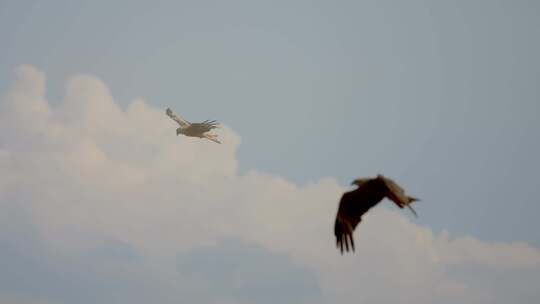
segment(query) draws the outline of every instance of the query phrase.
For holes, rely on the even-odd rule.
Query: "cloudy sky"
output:
[[[540,85],[540,5],[534,1],[335,1],[156,1],[46,1],[3,1],[0,7],[0,302],[19,304],[98,303],[345,303],[350,301],[372,303],[537,303],[540,299],[540,223],[536,218],[540,212],[540,161]],[[353,178],[379,173],[392,177],[414,195],[424,200],[416,206],[419,219],[399,211],[387,202],[368,215],[356,233],[358,253],[341,257],[333,244],[332,225],[339,197]],[[225,125],[218,132],[223,145],[175,136],[175,125],[163,112],[169,106],[188,120],[218,119]]]

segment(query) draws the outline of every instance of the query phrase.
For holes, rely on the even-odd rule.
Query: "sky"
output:
[[[141,1],[5,1],[0,1],[0,203],[1,251],[0,300],[12,303],[177,303],[179,299],[205,303],[274,303],[277,296],[281,303],[340,303],[352,301],[391,303],[405,299],[421,303],[536,303],[540,296],[533,283],[540,279],[539,195],[540,115],[540,38],[540,5],[534,1],[335,1],[159,1],[151,4]],[[379,173],[392,177],[410,193],[422,199],[417,205],[417,219],[385,202],[370,214],[355,233],[359,253],[341,257],[333,244],[332,225],[340,193],[349,189],[350,180]],[[175,125],[163,112],[167,106],[191,122],[214,118],[224,124],[218,132],[223,145],[175,136]]]

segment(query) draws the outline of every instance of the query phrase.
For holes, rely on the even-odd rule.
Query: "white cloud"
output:
[[[501,303],[523,294],[538,300],[540,295],[532,282],[540,280],[540,251],[524,243],[486,243],[471,237],[451,238],[448,233],[434,234],[429,228],[417,226],[400,213],[384,208],[377,208],[366,216],[356,233],[357,254],[341,256],[335,247],[332,228],[338,198],[345,189],[331,177],[301,187],[283,178],[253,171],[243,175],[238,174],[236,151],[240,143],[240,136],[226,126],[219,131],[222,145],[175,135],[175,125],[163,111],[137,99],[124,110],[115,102],[108,88],[96,77],[81,75],[67,80],[65,99],[58,107],[52,107],[44,98],[44,74],[32,66],[22,66],[16,70],[17,79],[1,104],[0,127],[0,205],[2,210],[23,208],[28,226],[35,227],[31,244],[52,260],[43,273],[62,273],[65,269],[58,265],[74,263],[73,271],[86,272],[85,263],[95,266],[87,285],[97,284],[100,278],[122,280],[118,290],[104,284],[101,298],[110,303],[116,294],[118,301],[131,301],[133,296],[120,296],[120,292],[161,296],[164,302],[179,300],[178,284],[194,284],[206,293],[212,293],[208,282],[196,283],[176,272],[176,259],[202,247],[218,246],[223,238],[232,238],[264,248],[272,255],[287,255],[291,261],[281,261],[302,279],[302,273],[315,272],[318,282],[304,291],[306,296],[317,294],[329,304],[348,301],[376,303],[412,302],[423,303],[465,302],[470,303]],[[208,302],[239,303],[248,299],[264,302],[261,297],[219,293],[217,298],[204,298]],[[42,291],[43,302],[62,303],[74,299],[73,295]],[[22,303],[36,296],[19,290],[0,289],[4,297],[19,295]],[[265,281],[254,274],[262,296],[266,283],[274,287],[275,276]],[[25,239],[20,227],[12,234],[0,234],[6,240]],[[3,226],[17,225],[5,217]],[[0,259],[16,259],[16,255],[5,254]],[[313,289],[318,283],[320,294]]]

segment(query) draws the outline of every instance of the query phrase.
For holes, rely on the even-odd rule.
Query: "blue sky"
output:
[[[134,99],[143,99],[148,106],[158,109],[172,108],[188,120],[218,119],[242,140],[228,161],[238,162],[240,176],[253,170],[281,178],[302,187],[332,177],[344,188],[354,178],[382,173],[395,179],[414,195],[424,199],[417,207],[419,219],[409,219],[436,232],[447,231],[456,236],[471,236],[487,242],[525,242],[540,248],[539,195],[540,115],[540,38],[540,5],[534,1],[337,1],[234,1],[77,1],[0,1],[0,93],[7,95],[15,80],[14,71],[23,63],[46,73],[45,97],[50,107],[60,107],[65,100],[66,80],[80,72],[99,78],[108,88],[120,108],[126,110]],[[11,146],[5,136],[0,148]],[[334,208],[338,197],[327,202]]]
[[[89,1],[76,3],[68,1],[2,1],[0,12],[0,37],[3,45],[0,61],[0,88],[9,86],[14,66],[25,63],[36,65],[47,73],[47,95],[53,104],[61,99],[63,82],[70,74],[87,73],[98,76],[109,85],[115,98],[124,106],[137,96],[163,108],[170,106],[190,120],[218,119],[238,131],[243,136],[238,158],[242,169],[259,169],[302,183],[328,176],[337,177],[344,185],[355,177],[384,173],[402,181],[425,200],[418,221],[439,230],[448,229],[460,234],[471,234],[494,240],[524,240],[540,245],[539,227],[535,220],[540,208],[536,200],[540,183],[537,177],[540,142],[538,132],[540,54],[538,4],[528,1],[460,1],[449,3],[426,1],[344,1],[332,4],[321,1],[266,2],[250,1],[167,1],[150,4],[144,1]]]

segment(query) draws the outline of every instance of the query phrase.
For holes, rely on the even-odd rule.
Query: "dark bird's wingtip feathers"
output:
[[[353,236],[350,234],[345,234],[338,237],[336,237],[336,247],[341,251],[339,252],[343,255],[344,252],[355,252],[355,246]]]

